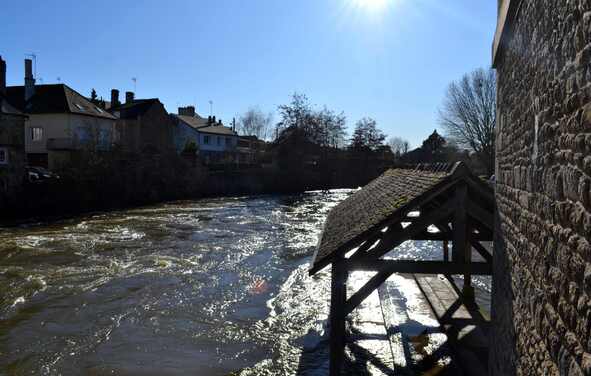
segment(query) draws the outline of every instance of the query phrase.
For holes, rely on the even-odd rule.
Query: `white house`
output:
[[[199,154],[203,156],[206,161],[217,161],[228,156],[229,153],[234,153],[238,144],[238,135],[232,128],[224,126],[221,121],[216,122],[215,117],[204,118],[196,114],[193,106],[179,108],[179,113],[172,116],[177,119],[176,128],[174,134],[174,140],[176,148],[179,153],[186,149],[192,143],[198,148]]]
[[[13,106],[28,116],[25,125],[25,150],[28,164],[45,167],[52,167],[49,156],[51,150],[60,151],[71,151],[80,149],[88,145],[105,150],[110,148],[116,117],[92,103],[82,95],[65,84],[35,85],[35,80],[32,75],[31,60],[25,59],[25,86],[12,86],[6,88],[6,99]]]

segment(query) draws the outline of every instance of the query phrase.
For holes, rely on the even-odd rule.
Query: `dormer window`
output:
[[[79,110],[84,111],[84,106],[83,108],[80,104],[76,103],[75,105]]]

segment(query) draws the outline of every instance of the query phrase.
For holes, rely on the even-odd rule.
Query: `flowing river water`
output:
[[[331,208],[350,194],[352,190],[335,190],[328,192],[309,192],[298,195],[227,198],[186,201],[95,215],[51,223],[0,229],[0,374],[177,375],[325,375],[328,366],[326,325],[330,292],[330,272],[325,270],[312,277],[308,276],[308,269],[325,217]],[[397,249],[397,258],[441,258],[441,250],[435,242],[407,242]],[[490,281],[479,278],[477,285],[489,291]]]

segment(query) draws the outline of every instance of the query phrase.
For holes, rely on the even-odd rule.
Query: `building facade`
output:
[[[124,152],[148,154],[161,154],[171,152],[174,146],[173,141],[173,128],[174,124],[164,106],[157,98],[147,99],[135,99],[133,93],[127,91],[126,96],[125,103],[118,105],[118,98],[113,98],[111,102],[111,106],[109,110],[117,119],[114,135],[114,144],[121,148]]]
[[[495,238],[490,365],[490,373],[494,375],[591,375],[591,72],[591,0],[504,0],[499,2],[498,26],[493,45],[493,59],[497,74],[496,185],[497,217]]]
[[[221,121],[216,121],[215,117],[203,118],[196,113],[193,106],[179,108],[178,115],[172,115],[176,120],[174,141],[177,152],[182,152],[190,144],[195,144],[199,152],[206,163],[215,163],[223,161],[234,161],[239,139],[238,135],[232,128],[224,126]]]
[[[11,86],[6,89],[6,98],[10,105],[27,115],[24,133],[26,157],[29,165],[54,168],[53,157],[59,155],[59,160],[64,161],[63,155],[86,148],[106,150],[110,149],[115,121],[115,117],[92,103],[83,96],[65,84],[41,85],[36,85],[32,75],[31,62],[28,58],[25,62],[25,86]]]

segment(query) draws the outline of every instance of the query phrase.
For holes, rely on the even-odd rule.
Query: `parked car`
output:
[[[41,167],[31,166],[26,166],[26,179],[28,183],[36,184],[44,182],[50,180],[55,180],[60,178],[60,176],[46,169]]]

